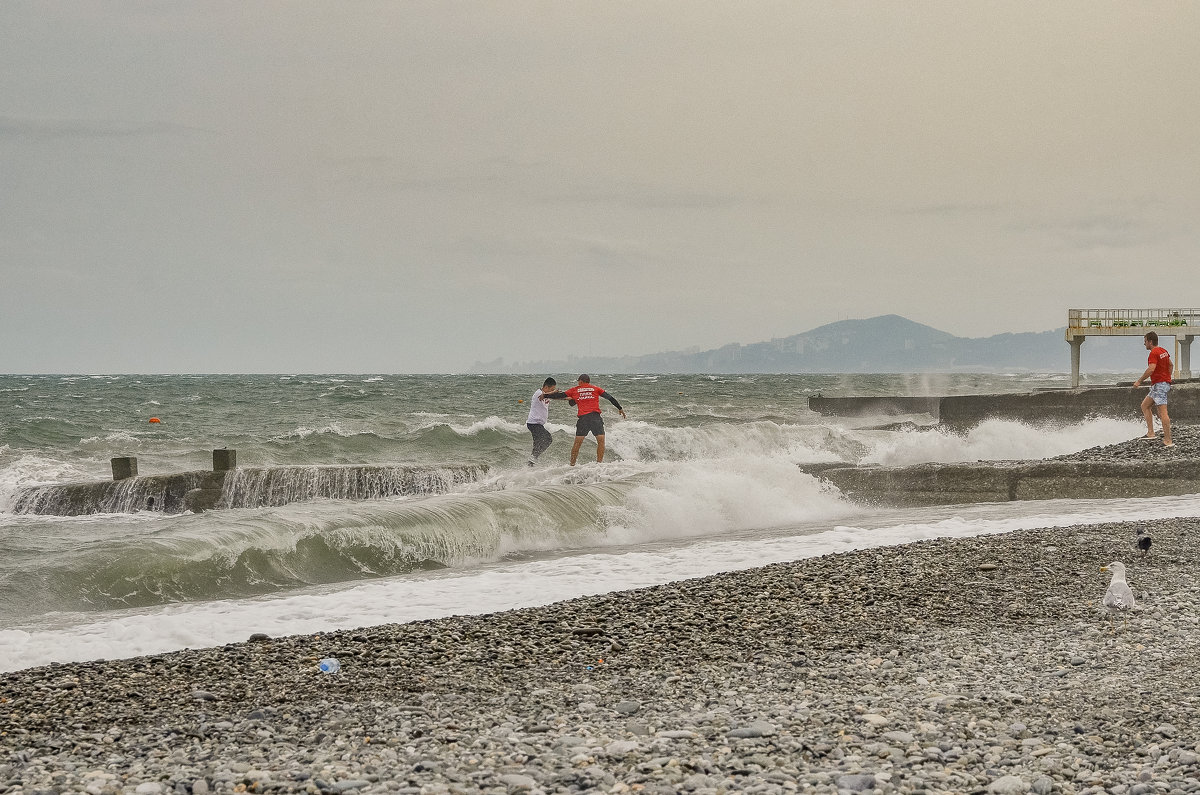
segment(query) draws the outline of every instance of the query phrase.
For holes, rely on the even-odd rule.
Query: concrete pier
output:
[[[1091,417],[1106,417],[1141,420],[1140,404],[1148,391],[1148,385],[1134,390],[1130,384],[1074,390],[1060,389],[1021,393],[932,397],[851,397],[829,398],[814,396],[809,398],[809,408],[822,415],[856,417],[926,413],[938,420],[939,424],[955,430],[967,429],[991,418],[1014,419],[1033,424],[1048,422],[1079,422]],[[1177,381],[1170,392],[1169,411],[1173,421],[1200,422],[1200,381]]]
[[[1047,422],[1075,423],[1093,417],[1104,417],[1142,420],[1140,404],[1148,393],[1148,385],[1136,389],[1129,384],[1106,387],[1097,387],[1075,390],[1049,390],[1040,392],[1015,394],[950,396],[942,398],[939,405],[939,423],[954,429],[970,428],[989,418],[1017,419],[1032,424]],[[1169,399],[1169,413],[1173,421],[1192,422],[1200,421],[1200,383],[1180,382],[1173,385]]]
[[[1152,331],[1159,337],[1159,345],[1167,346],[1166,337],[1175,338],[1175,353],[1173,358],[1174,378],[1190,378],[1190,342],[1200,331],[1200,308],[1142,308],[1138,309],[1069,309],[1065,338],[1071,347],[1071,386],[1078,389],[1080,380],[1080,347],[1087,336],[1142,336]],[[1182,358],[1188,359],[1188,365],[1182,366]]]

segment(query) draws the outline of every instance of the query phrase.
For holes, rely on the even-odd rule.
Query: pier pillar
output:
[[[1179,376],[1185,379],[1192,378],[1190,367],[1190,348],[1191,344],[1194,339],[1194,335],[1184,335],[1181,340],[1178,336],[1176,340],[1178,348],[1178,360]]]
[[[112,457],[111,462],[113,480],[118,481],[134,477],[138,474],[137,457]]]
[[[1082,336],[1067,339],[1071,347],[1071,388],[1078,388],[1080,380],[1080,359],[1081,347],[1086,338]]]
[[[213,449],[213,472],[220,472],[232,470],[236,468],[236,450],[222,448],[222,449]]]

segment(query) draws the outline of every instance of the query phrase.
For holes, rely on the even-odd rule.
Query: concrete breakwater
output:
[[[119,480],[49,485],[25,488],[15,496],[12,512],[25,514],[74,515],[152,511],[170,514],[211,509],[274,506],[320,498],[354,500],[443,493],[458,485],[478,480],[489,470],[485,464],[448,464],[436,466],[409,465],[282,467],[234,469],[125,477]]]
[[[1033,423],[1052,422],[1078,422],[1091,417],[1137,418],[1141,416],[1140,404],[1147,392],[1146,388],[1134,389],[1128,384],[1078,389],[1053,389],[1007,394],[901,397],[830,397],[814,396],[809,399],[809,409],[826,416],[889,416],[924,413],[935,417],[941,425],[954,429],[969,428],[989,418],[1015,419]],[[1200,420],[1200,381],[1176,381],[1170,393],[1170,415],[1174,421],[1194,422]]]
[[[930,463],[904,467],[824,465],[808,465],[805,470],[839,488],[849,499],[872,504],[910,507],[914,506],[1044,499],[1092,499],[1170,496],[1200,492],[1200,426],[1178,426],[1173,428],[1175,447],[1166,449],[1160,440],[1136,439],[1041,461],[1006,461],[941,464]]]
[[[1200,460],[1158,462],[1145,464],[1072,462],[929,464],[907,467],[836,467],[820,471],[819,476],[831,483],[851,499],[882,505],[910,507],[915,506],[1022,500],[1132,498],[1179,495],[1200,492]]]

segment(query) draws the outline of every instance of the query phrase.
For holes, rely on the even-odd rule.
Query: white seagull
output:
[[[1103,606],[1111,617],[1115,613],[1123,613],[1134,610],[1136,606],[1134,595],[1126,580],[1124,565],[1118,562],[1113,562],[1106,566],[1101,568],[1102,572],[1111,570],[1112,578],[1103,599]]]

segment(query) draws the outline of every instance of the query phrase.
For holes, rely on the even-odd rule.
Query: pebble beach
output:
[[[851,552],[508,612],[292,637],[254,636],[239,644],[132,659],[65,664],[0,674],[0,793],[116,793],[200,795],[229,792],[383,793],[636,792],[656,793],[795,792],[1127,794],[1200,792],[1200,626],[1200,519],[1183,517],[1143,526],[1104,524],[1042,529]],[[1110,615],[1100,605],[1110,578],[1100,567],[1122,561],[1139,605],[1130,614]],[[1133,441],[1093,455],[1132,459],[1164,455],[1159,443]],[[1192,433],[1178,429],[1174,454],[1195,455]],[[1137,529],[1148,530],[1154,542],[1146,555],[1135,549]],[[339,673],[321,673],[318,662],[331,656],[341,663]]]

